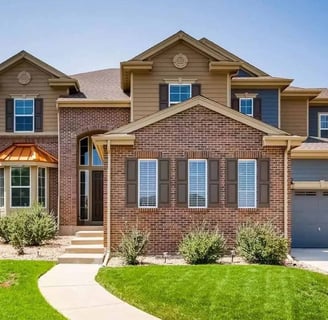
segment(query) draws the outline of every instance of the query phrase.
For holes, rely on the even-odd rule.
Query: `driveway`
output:
[[[291,256],[303,264],[310,266],[308,267],[313,267],[314,269],[318,269],[326,273],[328,273],[328,248],[314,249],[300,249],[296,248],[298,249],[292,249],[291,252]]]

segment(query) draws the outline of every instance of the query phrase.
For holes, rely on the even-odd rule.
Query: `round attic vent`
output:
[[[19,83],[23,85],[27,85],[26,84],[30,83],[31,79],[31,76],[29,72],[25,71],[22,71],[18,74],[17,78]]]
[[[173,59],[173,63],[176,68],[182,69],[186,67],[188,63],[188,59],[187,56],[181,53],[180,53],[176,55],[175,55]]]

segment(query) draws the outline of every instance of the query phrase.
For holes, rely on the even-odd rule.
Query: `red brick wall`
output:
[[[86,108],[59,108],[59,115],[60,131],[59,152],[60,166],[59,170],[60,182],[59,198],[60,200],[59,208],[60,214],[60,226],[77,226],[77,213],[78,190],[77,167],[78,139],[83,136],[93,132],[101,131],[105,132],[128,123],[131,111],[127,108]]]
[[[262,147],[262,141],[263,133],[226,117],[199,106],[186,111],[135,132],[136,138],[136,143],[134,147],[124,146],[112,146],[111,151],[111,249],[115,251],[121,239],[121,232],[136,225],[141,229],[151,232],[148,253],[159,254],[166,252],[175,253],[182,237],[193,225],[205,221],[213,226],[217,225],[224,234],[231,248],[234,244],[236,230],[239,224],[249,219],[260,221],[272,221],[282,233],[283,231],[283,161],[284,147]],[[125,207],[125,161],[126,157],[134,157],[148,151],[158,151],[162,153],[162,157],[170,159],[171,201],[170,207],[150,210],[145,209],[129,208]],[[186,157],[198,151],[206,151],[209,157],[220,159],[220,206],[216,208],[202,209],[175,208],[176,199],[175,173],[175,159]],[[245,209],[225,208],[225,158],[270,158],[271,188],[270,192],[271,200],[269,208]]]

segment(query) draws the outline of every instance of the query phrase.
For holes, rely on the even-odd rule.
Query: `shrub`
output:
[[[137,229],[138,228],[134,228],[126,233],[122,233],[123,235],[121,242],[119,246],[119,251],[125,262],[130,265],[134,265],[138,263],[137,257],[145,253],[147,244],[149,239],[149,233],[144,232]]]
[[[203,223],[203,225],[197,227],[193,230],[184,236],[179,246],[179,251],[182,256],[187,263],[192,264],[201,264],[214,263],[218,259],[223,256],[224,252],[225,244],[225,240],[222,234],[216,229],[211,231],[206,229],[206,227]]]
[[[270,223],[261,224],[257,222],[257,223],[248,222],[238,228],[236,243],[237,247],[237,252],[247,261],[251,263],[270,264],[282,264],[287,257],[288,249],[288,241],[276,232],[274,226]]]
[[[21,214],[16,213],[9,217],[9,234],[10,244],[16,249],[18,254],[20,255],[24,254],[24,248],[26,244],[25,235],[25,228],[26,218]]]
[[[2,238],[6,244],[7,243],[10,241],[10,232],[9,230],[10,216],[6,216],[1,218],[0,219],[0,238]]]

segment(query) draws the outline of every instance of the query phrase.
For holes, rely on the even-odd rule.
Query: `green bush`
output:
[[[147,244],[149,239],[149,233],[144,232],[137,229],[138,228],[133,228],[133,229],[123,234],[121,242],[119,246],[119,251],[125,262],[130,265],[134,265],[138,263],[137,257],[145,253]]]
[[[288,241],[276,232],[274,226],[270,223],[261,224],[257,222],[257,223],[248,222],[238,228],[236,243],[237,247],[237,253],[250,263],[269,264],[282,264],[287,257],[288,249]]]
[[[223,256],[224,252],[225,244],[225,240],[222,234],[217,229],[213,230],[208,230],[204,224],[197,227],[193,230],[184,236],[179,246],[179,251],[182,256],[187,263],[192,264],[202,264],[213,263]]]
[[[3,216],[5,217],[0,218],[0,238],[2,238],[6,244],[7,243],[10,241],[10,233],[9,229],[10,217],[8,216]]]
[[[17,213],[15,213],[9,217],[9,234],[10,244],[16,249],[18,254],[20,255],[24,254],[24,248],[26,244],[25,233],[25,227],[26,219],[24,215]]]

